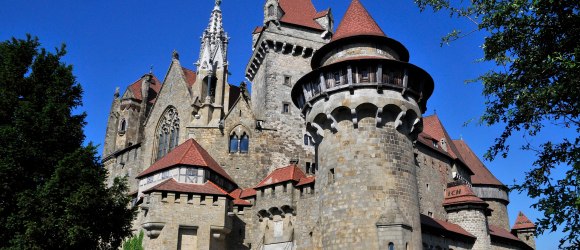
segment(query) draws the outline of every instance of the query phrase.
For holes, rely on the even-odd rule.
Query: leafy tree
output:
[[[123,244],[123,250],[142,250],[144,249],[142,245],[142,243],[144,235],[143,231],[140,231],[139,235],[136,235],[130,238],[125,242]]]
[[[76,82],[71,66],[60,61],[66,53],[64,45],[52,54],[41,48],[38,39],[27,36],[26,40],[14,38],[0,43],[0,146],[0,212],[0,249],[117,249],[124,238],[130,235],[130,226],[134,211],[128,207],[130,198],[125,195],[127,188],[125,180],[117,179],[111,187],[105,187],[106,172],[96,154],[96,149],[93,145],[83,146],[84,135],[83,130],[85,114],[73,114],[73,110],[81,105],[82,87]]]
[[[488,125],[500,124],[506,126],[485,155],[487,159],[492,160],[499,155],[507,157],[510,147],[508,140],[513,134],[522,131],[525,136],[534,137],[547,127],[555,127],[562,131],[562,139],[532,144],[528,142],[522,148],[535,153],[536,157],[532,170],[528,172],[523,182],[511,187],[520,192],[525,191],[530,197],[538,199],[533,207],[543,212],[543,217],[538,220],[538,232],[554,231],[561,226],[566,235],[560,242],[560,247],[567,249],[580,249],[580,185],[578,181],[580,174],[580,121],[579,116],[580,108],[580,0],[479,0],[467,1],[433,0],[415,0],[422,11],[430,6],[434,11],[447,10],[452,17],[467,18],[475,24],[475,30],[466,33],[460,30],[454,30],[442,40],[445,44],[475,31],[486,32],[486,37],[483,45],[484,61],[494,62],[497,66],[475,80],[483,83],[483,94],[486,98],[486,109],[481,118],[482,123]],[[565,173],[562,178],[553,174],[556,171]]]

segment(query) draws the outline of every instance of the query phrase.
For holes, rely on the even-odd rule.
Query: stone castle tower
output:
[[[408,63],[409,53],[400,43],[386,36],[359,1],[354,0],[351,4],[331,41],[316,52],[311,63],[313,70],[298,81],[292,92],[294,103],[301,109],[310,133],[315,135],[319,168],[317,182],[323,247],[331,249],[386,249],[391,245],[398,249],[421,249],[421,239],[419,202],[413,143],[421,129],[421,114],[426,110],[426,103],[433,90],[433,81],[427,73],[418,67]]]
[[[507,208],[509,201],[507,189],[487,168],[463,140],[452,140],[437,115],[424,116],[435,83],[427,72],[409,62],[409,52],[403,45],[385,34],[359,0],[353,0],[335,32],[331,9],[318,12],[310,0],[264,0],[264,22],[252,32],[253,52],[244,71],[252,91],[246,89],[246,82],[236,86],[228,82],[228,37],[222,22],[221,1],[217,0],[210,14],[208,26],[202,33],[199,58],[182,60],[176,50],[172,54],[169,69],[162,81],[151,73],[145,74],[127,87],[123,93],[115,92],[107,126],[103,162],[109,173],[109,185],[117,176],[129,179],[132,204],[139,211],[133,225],[135,232],[142,231],[147,235],[143,242],[145,249],[390,249],[535,249],[533,223],[522,214],[510,232]],[[182,66],[181,60],[194,64],[195,70]]]

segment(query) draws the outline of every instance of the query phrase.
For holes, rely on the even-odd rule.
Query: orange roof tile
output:
[[[280,20],[281,22],[288,23],[311,28],[319,30],[324,30],[314,19],[317,14],[317,12],[311,0],[279,0],[280,7],[284,12],[284,14]]]
[[[155,103],[158,94],[161,88],[161,83],[156,76],[152,75],[152,80],[148,94],[148,102],[152,104],[153,103]],[[137,80],[128,87],[128,89],[132,92],[135,99],[142,101],[142,83],[143,77]]]
[[[172,177],[166,180],[153,187],[143,192],[148,193],[154,191],[164,191],[186,193],[206,194],[215,195],[228,195],[228,193],[212,182],[208,181],[204,184],[196,184],[180,183],[176,181]]]
[[[306,176],[303,171],[295,165],[289,165],[289,166],[281,168],[275,170],[259,183],[255,188],[259,188],[276,184],[284,182],[289,181],[299,182],[301,178],[307,177]]]
[[[512,230],[525,229],[532,229],[536,228],[536,227],[532,221],[530,220],[520,211],[516,220],[512,228]]]
[[[382,30],[376,22],[361,3],[359,0],[353,0],[348,8],[331,41],[335,41],[343,38],[362,35],[367,35],[380,36],[384,37],[386,36]]]
[[[253,30],[252,34],[254,34],[262,32],[264,28],[263,26],[258,26]]]
[[[185,77],[185,80],[189,87],[193,86],[195,84],[197,75],[193,70],[188,69],[184,67],[182,67],[183,72]]]
[[[448,206],[464,204],[481,204],[487,206],[487,204],[483,200],[476,196],[470,187],[466,185],[458,185],[460,186],[448,187],[445,193],[445,198],[442,206]]]
[[[310,184],[315,182],[316,177],[314,176],[307,176],[309,177],[304,177],[300,179],[298,183],[297,182],[296,186],[300,186]]]
[[[489,170],[481,161],[470,148],[463,140],[454,140],[453,142],[462,158],[466,161],[465,162],[474,174],[471,178],[473,184],[491,185],[504,186]]]
[[[509,232],[501,227],[489,224],[489,231],[492,236],[494,236],[498,237],[515,241],[520,241],[521,243],[521,240],[514,235]]]
[[[421,214],[420,218],[422,229],[422,231],[432,231],[435,233],[442,234],[448,236],[448,237],[457,236],[461,239],[475,240],[477,238],[468,232],[460,226],[452,223],[437,219]]]
[[[229,195],[233,199],[234,205],[243,206],[251,206],[253,205],[249,202],[241,198],[241,194],[243,193],[243,190],[239,188],[231,192]]]
[[[242,199],[252,197],[257,195],[257,193],[255,189],[253,188],[246,188],[248,189],[243,189],[240,195],[240,199],[241,197]]]
[[[175,148],[144,171],[135,178],[140,178],[153,173],[178,165],[187,165],[207,168],[227,179],[233,183],[235,183],[233,180],[217,162],[210,156],[208,152],[204,149],[193,139],[189,139]]]
[[[330,13],[330,9],[330,8],[323,11],[317,13],[313,18],[313,19],[317,19],[325,16],[329,14]]]

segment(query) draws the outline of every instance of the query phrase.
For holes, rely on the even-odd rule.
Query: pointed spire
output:
[[[535,229],[536,227],[532,221],[530,220],[520,211],[512,229],[512,230],[525,229]]]
[[[382,30],[366,9],[359,0],[352,0],[352,1],[341,22],[332,40],[333,41],[344,38],[354,36],[363,35],[386,36]]]
[[[226,33],[223,28],[222,16],[222,12],[220,8],[221,0],[216,0],[210,18],[209,23],[202,36],[202,41],[200,55],[198,62],[196,64],[203,69],[212,70],[216,67],[219,68],[225,64],[226,59],[228,38]]]

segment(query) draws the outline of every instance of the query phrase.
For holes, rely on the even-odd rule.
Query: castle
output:
[[[228,82],[228,37],[222,25],[221,1],[217,0],[211,13],[209,24],[203,35],[195,70],[182,67],[178,52],[174,51],[169,69],[162,81],[151,73],[144,75],[125,89],[124,93],[115,92],[107,127],[102,161],[109,172],[109,184],[117,177],[127,176],[137,213],[133,226],[136,232],[144,231],[144,249],[416,249],[535,249],[535,225],[521,212],[511,229],[507,214],[508,190],[484,165],[463,140],[452,140],[437,115],[423,117],[435,85],[429,73],[409,62],[409,53],[404,45],[386,35],[358,0],[353,0],[336,30],[331,10],[317,11],[310,0],[266,0],[264,6],[264,23],[252,32],[253,53],[245,69],[245,76],[252,86],[249,92],[245,83],[235,86]]]

